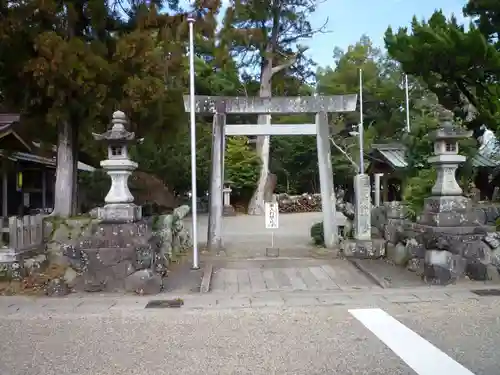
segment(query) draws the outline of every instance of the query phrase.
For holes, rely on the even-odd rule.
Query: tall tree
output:
[[[464,8],[464,15],[472,17],[474,21],[467,30],[452,16],[448,21],[441,11],[435,12],[428,21],[420,22],[414,17],[410,31],[406,28],[401,28],[395,33],[390,27],[385,33],[385,43],[390,55],[401,64],[405,72],[421,78],[432,92],[436,94],[441,105],[454,112],[457,116],[467,121],[467,126],[473,130],[483,123],[494,130],[498,128],[500,109],[500,89],[497,83],[500,78],[500,45],[498,41],[498,33],[500,29],[500,9],[498,2],[485,0],[470,0]]]
[[[176,33],[182,23],[182,17],[159,12],[162,4],[155,2],[109,2],[101,0],[93,1],[16,0],[1,2],[0,7],[0,60],[2,64],[0,75],[0,90],[8,104],[21,112],[27,121],[31,120],[39,125],[45,133],[54,126],[57,130],[58,144],[54,215],[68,216],[75,212],[76,182],[76,170],[80,137],[92,126],[103,123],[113,109],[122,108],[132,117],[150,105],[162,101],[165,93],[165,75],[170,61],[164,57],[176,55],[167,49],[172,48],[178,53],[177,39],[173,38],[163,49],[159,47],[150,30],[155,30],[158,38],[166,34],[171,38]]]
[[[392,63],[380,49],[376,48],[367,36],[362,36],[358,42],[348,47],[345,51],[335,47],[333,54],[335,65],[331,67],[321,68],[317,70],[317,93],[324,95],[334,95],[359,92],[359,74],[362,69],[363,78],[364,145],[367,153],[373,142],[387,142],[399,140],[405,129],[405,115],[404,111],[405,97],[404,88],[402,84],[403,75],[401,70],[396,64]],[[345,153],[359,166],[359,144],[358,137],[351,136],[351,131],[358,131],[357,127],[360,122],[359,108],[354,112],[331,116],[332,140],[336,146],[332,151],[332,159],[336,182],[349,185],[353,174],[357,173],[357,169],[348,158]],[[417,92],[413,89],[412,98],[418,96]]]
[[[306,67],[310,63],[304,55],[305,48],[299,45],[301,40],[312,37],[316,33],[324,29],[314,30],[309,22],[309,15],[316,10],[316,1],[310,0],[232,0],[225,14],[223,26],[220,35],[221,41],[233,54],[237,55],[241,66],[249,73],[257,71],[259,76],[259,97],[271,97],[273,93],[272,84],[273,75],[286,70],[304,79],[308,71]],[[249,205],[249,214],[262,214],[264,207],[264,199],[266,183],[269,177],[270,136],[262,136],[257,138],[257,151],[261,160],[260,175],[256,188]],[[270,115],[263,115],[258,118],[258,123],[271,123]]]

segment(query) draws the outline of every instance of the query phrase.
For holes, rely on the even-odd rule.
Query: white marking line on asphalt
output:
[[[353,309],[348,311],[397,355],[411,368],[419,375],[435,375],[439,374],[468,375],[474,375],[473,373],[426,340],[408,328],[383,310],[376,308],[370,309]]]

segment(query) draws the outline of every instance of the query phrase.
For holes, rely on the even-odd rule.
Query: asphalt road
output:
[[[500,299],[496,297],[483,297],[476,300],[470,299],[412,303],[387,303],[377,306],[367,303],[367,308],[380,307],[368,311],[362,304],[337,306],[282,306],[257,308],[179,309],[165,309],[159,310],[136,308],[99,309],[98,306],[69,313],[62,302],[49,310],[16,312],[4,308],[0,317],[0,375],[125,375],[250,374],[254,375],[289,374],[313,375],[326,374],[380,374],[459,375],[499,375],[500,369]]]

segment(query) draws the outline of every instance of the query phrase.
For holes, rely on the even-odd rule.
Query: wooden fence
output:
[[[39,214],[37,215],[30,215],[19,217],[14,216],[7,218],[2,218],[1,235],[2,233],[2,247],[19,252],[36,248],[43,245],[43,219],[44,215]]]

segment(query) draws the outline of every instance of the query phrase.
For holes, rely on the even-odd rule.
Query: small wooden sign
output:
[[[279,227],[279,210],[278,203],[276,202],[266,202],[265,205],[265,221],[266,229],[278,229]]]

